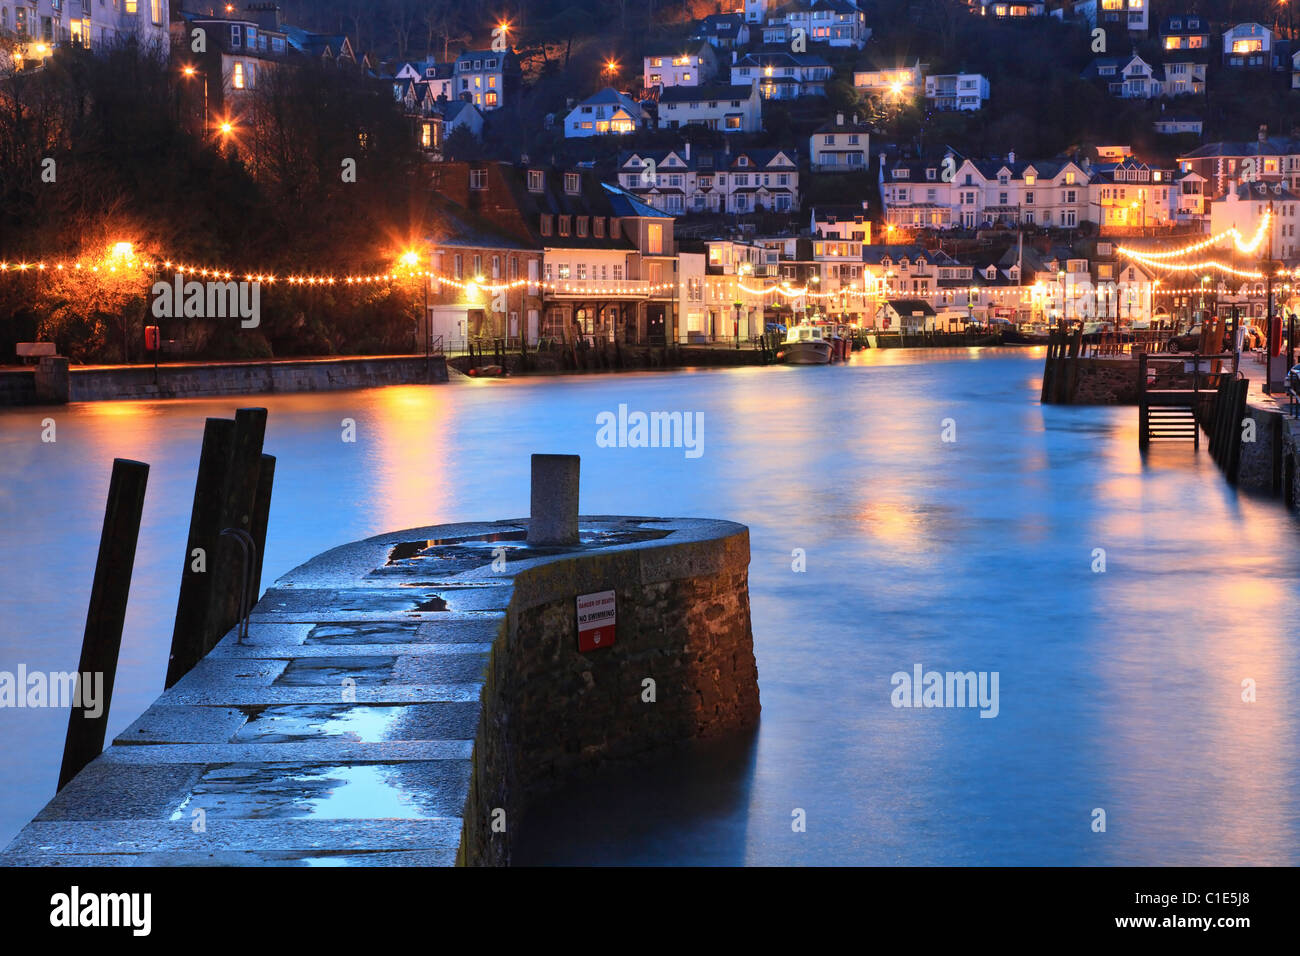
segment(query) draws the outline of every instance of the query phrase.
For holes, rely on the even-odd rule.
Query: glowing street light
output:
[[[401,256],[399,261],[405,266],[413,269],[419,265],[420,259],[419,254],[413,250],[407,250]]]
[[[133,244],[130,242],[123,241],[115,243],[112,247],[112,255],[116,258],[129,260],[132,256],[133,250]]]

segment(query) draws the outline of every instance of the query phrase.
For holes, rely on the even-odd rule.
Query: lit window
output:
[[[137,0],[124,0],[124,10],[127,15],[136,15],[138,6]]]
[[[652,223],[647,225],[647,254],[652,255],[659,255],[663,254],[663,229],[662,224]]]
[[[233,64],[232,85],[233,88],[239,90],[245,89],[245,85],[244,66],[242,62],[237,61]]]

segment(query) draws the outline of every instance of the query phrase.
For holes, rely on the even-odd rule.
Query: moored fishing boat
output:
[[[833,351],[831,342],[825,338],[823,327],[804,323],[791,327],[787,334],[782,353],[786,362],[790,364],[802,365],[829,364],[831,360]]]

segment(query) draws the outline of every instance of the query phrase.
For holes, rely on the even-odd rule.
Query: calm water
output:
[[[861,353],[850,367],[749,369],[575,378],[171,403],[97,403],[57,410],[57,443],[40,442],[42,410],[0,410],[0,670],[70,670],[76,666],[112,456],[134,457],[153,464],[110,731],[120,732],[162,689],[203,419],[253,402],[270,407],[267,450],[279,457],[265,582],[330,546],[375,533],[442,521],[512,517],[527,513],[530,451],[582,454],[584,512],[726,517],[751,526],[751,599],[764,714],[758,734],[606,777],[536,807],[525,829],[524,860],[729,863],[1094,864],[1300,863],[1299,526],[1278,504],[1233,493],[1204,452],[1164,448],[1141,460],[1133,409],[1040,408],[1037,401],[1041,353],[959,351]],[[67,712],[0,709],[0,844],[53,796]],[[595,415],[623,403],[631,409],[704,412],[704,456],[688,460],[681,449],[598,449]],[[999,672],[999,716],[982,720],[975,709],[894,709],[890,676],[919,664],[926,669]],[[357,420],[357,443],[340,441],[342,418]],[[1093,808],[1107,811],[1107,833],[1091,832]],[[1240,701],[1244,678],[1257,682],[1258,702]],[[806,573],[791,571],[794,548],[806,551]],[[944,418],[955,424],[956,442],[940,441]],[[805,811],[807,832],[792,832],[794,810]],[[1095,548],[1105,549],[1105,573],[1093,573]]]

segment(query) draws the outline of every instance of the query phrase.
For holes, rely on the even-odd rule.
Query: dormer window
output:
[[[748,165],[748,157],[743,155],[738,158],[737,165],[742,167]]]
[[[559,218],[559,227],[558,232],[560,236],[569,236],[571,228],[571,217],[568,215],[561,215]]]
[[[566,193],[570,195],[578,195],[580,192],[580,176],[576,173],[566,173],[564,179]]]
[[[906,179],[910,178],[910,170],[906,168],[896,168],[894,171],[894,179]]]
[[[527,187],[530,192],[541,193],[544,189],[544,172],[541,170],[529,170],[527,174]]]
[[[586,237],[588,232],[588,218],[584,216],[576,218],[576,232],[578,237]]]
[[[927,180],[934,181],[936,178],[936,170],[933,168],[926,168],[926,176]]]
[[[543,214],[540,218],[540,231],[541,235],[546,236],[552,235],[553,229],[553,216],[549,214]]]
[[[592,222],[593,228],[593,234],[595,238],[604,238],[605,232],[605,219],[602,217],[594,217]]]

